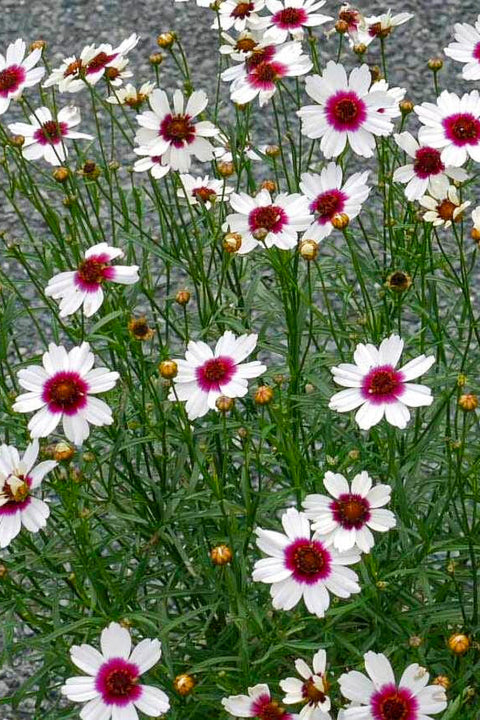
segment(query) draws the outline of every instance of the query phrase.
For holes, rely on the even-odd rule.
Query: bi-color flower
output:
[[[221,702],[226,712],[238,719],[246,717],[255,718],[259,720],[298,720],[298,716],[290,713],[272,698],[268,685],[264,684],[259,684],[248,688],[248,695],[242,694],[223,698]]]
[[[0,115],[6,112],[12,99],[18,99],[21,95],[24,88],[31,87],[39,82],[43,77],[45,70],[43,67],[35,68],[35,66],[41,58],[42,50],[38,48],[26,55],[26,43],[20,38],[8,46],[5,55],[0,54]]]
[[[303,659],[296,659],[295,667],[301,679],[290,677],[280,681],[280,686],[286,694],[282,701],[286,704],[304,704],[299,714],[299,720],[332,720],[329,712],[331,705],[329,694],[330,685],[326,672],[326,653],[324,649],[319,649],[313,657],[313,671]]]

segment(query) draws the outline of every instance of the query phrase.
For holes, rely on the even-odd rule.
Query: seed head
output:
[[[159,363],[158,367],[160,374],[162,378],[170,380],[176,377],[178,371],[178,367],[176,362],[172,360],[168,359]]]
[[[154,330],[149,327],[145,316],[139,316],[141,317],[131,319],[128,324],[128,329],[131,335],[137,340],[142,341],[146,341],[151,339],[154,335]]]
[[[225,544],[221,544],[211,549],[210,553],[210,557],[214,565],[222,566],[230,563],[233,557],[233,553],[230,547]]]
[[[450,635],[448,642],[448,647],[454,654],[458,655],[462,655],[468,651],[470,647],[471,643],[470,638],[466,635],[461,633]]]
[[[398,270],[390,274],[387,279],[385,285],[392,291],[398,293],[403,293],[411,287],[412,283],[412,279],[410,275],[404,271]]]
[[[97,164],[93,161],[86,161],[79,173],[84,177],[88,179],[95,180],[101,175],[101,171]]]

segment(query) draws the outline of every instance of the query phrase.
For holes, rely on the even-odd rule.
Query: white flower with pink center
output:
[[[232,83],[230,89],[231,100],[237,103],[246,104],[258,96],[261,107],[267,103],[275,93],[278,81],[285,77],[295,77],[305,74],[311,70],[312,62],[308,55],[304,54],[301,44],[297,42],[289,42],[281,46],[267,45],[253,51],[242,64],[238,64],[225,70],[221,76],[222,80]]]
[[[40,486],[45,476],[58,465],[55,461],[44,461],[35,466],[39,451],[39,440],[35,440],[27,447],[21,459],[16,447],[1,444],[0,449],[0,548],[6,548],[16,536],[20,533],[22,526],[27,530],[34,533],[45,527],[50,511],[46,503],[32,495],[32,491],[37,490]]]
[[[178,373],[174,380],[175,384],[168,397],[172,401],[186,401],[186,410],[190,420],[204,416],[210,410],[216,410],[216,400],[222,395],[230,398],[243,397],[248,393],[248,379],[258,377],[266,371],[267,367],[258,361],[241,362],[255,350],[258,335],[254,334],[245,334],[237,337],[230,331],[226,331],[218,341],[213,351],[206,343],[199,341],[192,341],[188,343],[185,360],[177,359]]]
[[[72,106],[63,108],[59,112],[55,120],[47,107],[40,107],[29,117],[30,123],[18,122],[8,125],[9,130],[16,135],[21,135],[25,137],[25,141],[22,147],[22,156],[28,160],[35,160],[43,157],[50,164],[55,166],[62,165],[68,154],[66,141],[80,139],[93,140],[92,136],[72,129],[79,125],[81,121],[80,112],[78,108]]]
[[[443,711],[448,706],[444,688],[439,685],[428,685],[429,675],[426,669],[415,663],[408,666],[402,675],[399,683],[396,682],[394,673],[390,663],[384,654],[369,651],[364,656],[366,675],[355,670],[340,675],[339,681],[341,693],[355,704],[344,710],[343,720],[431,720],[431,716]]]
[[[326,0],[266,0],[266,6],[271,15],[265,17],[261,17],[257,27],[266,29],[264,33],[264,42],[278,44],[286,42],[290,35],[297,40],[301,40],[304,35],[304,28],[317,27],[333,19],[332,17],[317,13],[325,4]]]
[[[229,227],[231,232],[239,233],[242,238],[241,245],[238,254],[245,254],[257,247],[262,246],[269,248],[275,246],[281,249],[286,250],[296,247],[298,243],[298,233],[306,229],[312,223],[313,217],[309,211],[307,199],[300,194],[278,194],[274,200],[266,189],[262,189],[256,196],[252,197],[245,193],[233,193],[228,201],[236,212],[227,216],[225,227]]]
[[[111,425],[113,421],[111,410],[107,404],[94,396],[112,389],[119,378],[119,374],[104,367],[92,369],[95,359],[88,343],[84,342],[68,352],[64,347],[50,342],[48,351],[43,354],[43,367],[31,366],[18,371],[18,380],[21,387],[28,391],[18,396],[13,406],[15,412],[25,413],[37,411],[27,425],[32,438],[45,437],[51,434],[62,419],[64,433],[68,439],[77,445],[81,445],[89,436],[89,423],[98,426]]]
[[[173,110],[171,109],[166,92],[157,88],[150,95],[149,102],[151,109],[137,116],[137,122],[141,127],[137,132],[135,139],[139,145],[147,147],[152,157],[162,156],[162,165],[169,165],[171,169],[186,173],[190,168],[192,155],[203,162],[213,159],[213,148],[208,138],[218,135],[219,131],[210,121],[197,121],[196,116],[203,112],[208,102],[207,94],[203,91],[196,91],[191,94],[185,107],[184,96],[180,90],[176,90],[173,95]]]
[[[286,704],[296,704],[303,703],[304,705],[299,715],[299,720],[331,720],[330,710],[331,702],[328,694],[330,685],[326,675],[326,651],[320,648],[313,658],[313,672],[303,659],[296,659],[295,667],[301,679],[290,677],[280,681],[280,686],[286,694],[282,701]]]
[[[298,716],[290,713],[276,701],[272,699],[269,687],[265,684],[259,684],[248,688],[248,695],[242,694],[223,698],[221,702],[226,712],[237,718],[250,717],[260,720],[298,720]]]
[[[35,68],[42,55],[41,49],[35,49],[25,57],[26,45],[24,41],[20,38],[8,46],[5,57],[0,53],[0,115],[6,112],[12,99],[16,99],[20,97],[24,88],[31,87],[39,82],[43,77],[45,70],[43,67]]]
[[[260,49],[264,34],[260,31],[246,30],[234,37],[225,32],[221,33],[222,40],[226,43],[221,45],[219,49],[220,54],[228,56],[236,62],[244,62],[256,48]]]
[[[170,705],[168,696],[159,688],[139,683],[141,676],[159,662],[161,655],[161,644],[159,640],[143,639],[133,650],[129,631],[113,621],[109,626],[102,631],[100,640],[101,652],[91,645],[85,644],[72,646],[70,653],[72,662],[87,675],[69,677],[60,692],[73,702],[86,703],[80,714],[84,720],[138,720],[137,710],[150,717],[159,717],[169,710]]]
[[[439,149],[419,144],[417,140],[408,132],[403,133],[394,135],[395,141],[406,154],[413,159],[413,162],[396,169],[393,175],[393,182],[406,183],[405,194],[407,199],[411,201],[420,199],[427,192],[446,194],[450,185],[449,178],[462,183],[469,178],[468,173],[461,168],[446,167],[442,161]]]
[[[254,581],[271,584],[270,591],[273,607],[277,609],[289,610],[296,606],[302,597],[308,611],[318,617],[323,618],[330,605],[329,592],[339,597],[348,598],[351,594],[360,592],[357,574],[346,566],[360,561],[360,556],[356,550],[340,553],[330,544],[323,540],[311,538],[310,524],[306,515],[290,507],[283,515],[281,519],[285,534],[273,530],[256,529],[258,547],[269,556],[256,562],[252,576]]]
[[[150,147],[141,146],[133,149],[136,154],[141,157],[137,160],[136,160],[133,166],[133,170],[136,172],[149,172],[155,179],[159,179],[167,175],[171,168],[169,164],[164,164],[162,156],[151,152]]]
[[[438,96],[436,104],[427,102],[413,108],[424,127],[420,128],[418,135],[420,144],[430,146],[441,150],[441,159],[445,166],[458,167],[464,165],[469,156],[478,163],[480,159],[480,96],[477,90],[466,93],[460,98],[457,94],[449,92],[445,90]]]
[[[219,29],[219,25],[222,30],[227,31],[232,28],[237,32],[241,32],[248,28],[255,28],[259,19],[258,13],[265,7],[265,0],[253,0],[249,1],[237,0],[223,0],[218,10],[218,16],[214,21],[212,25],[212,29]]]
[[[138,281],[138,266],[132,266],[112,265],[112,260],[123,257],[124,253],[120,249],[109,246],[103,242],[88,249],[85,253],[84,258],[76,270],[59,273],[49,280],[46,290],[45,295],[57,299],[61,299],[59,317],[66,317],[74,313],[83,305],[83,312],[86,317],[91,317],[102,305],[104,298],[102,286],[105,282],[111,282],[129,285]]]
[[[304,172],[301,177],[300,188],[310,202],[310,211],[315,215],[315,220],[306,230],[303,237],[307,239],[322,240],[332,232],[333,228],[332,220],[340,214],[345,213],[351,220],[359,215],[362,206],[369,194],[371,189],[366,183],[370,171],[353,174],[343,185],[343,173],[341,167],[332,162],[323,169],[319,175]]]
[[[433,401],[430,388],[409,382],[425,373],[435,362],[435,357],[422,355],[410,361],[400,369],[396,369],[404,344],[397,334],[383,340],[378,348],[371,344],[358,343],[354,355],[355,364],[343,363],[331,369],[334,381],[338,384],[348,388],[337,393],[330,399],[329,408],[341,412],[348,412],[359,407],[355,416],[355,420],[361,429],[367,430],[381,421],[384,416],[388,423],[402,429],[405,428],[410,418],[408,407],[430,406]]]
[[[413,14],[404,12],[393,15],[390,9],[389,11],[377,16],[369,16],[364,18],[358,29],[355,39],[355,44],[363,44],[367,46],[376,38],[383,40],[387,38],[392,32],[394,28],[404,24],[414,17]]]
[[[100,79],[106,75],[114,85],[118,84],[119,76],[125,65],[125,57],[137,44],[140,37],[134,33],[114,49],[111,44],[105,43],[98,46],[92,44],[84,48],[79,57],[71,56],[63,60],[61,66],[53,71],[44,83],[44,87],[57,85],[60,93],[67,92],[73,93],[78,92],[89,85],[95,85]],[[132,73],[124,72],[122,77],[130,77]]]
[[[233,192],[233,188],[226,185],[224,181],[212,178],[207,175],[203,177],[195,177],[189,174],[181,174],[179,178],[181,186],[177,193],[178,197],[185,199],[192,205],[203,205],[206,209],[210,209],[214,203],[227,201],[229,195]]]
[[[425,195],[420,198],[419,202],[421,206],[427,209],[423,216],[424,221],[432,223],[433,227],[438,227],[442,226],[446,229],[450,227],[454,222],[460,222],[463,217],[465,209],[471,205],[471,201],[466,201],[462,202],[457,189],[454,185],[449,185],[446,189],[442,188],[432,188],[429,195]]]
[[[341,552],[357,547],[361,552],[369,553],[374,545],[374,537],[371,531],[386,532],[397,525],[395,516],[391,511],[381,508],[390,501],[391,489],[389,485],[379,484],[372,487],[372,481],[367,472],[363,471],[352,479],[351,489],[344,475],[328,471],[323,480],[324,486],[330,496],[318,494],[307,495],[302,504],[306,515],[312,522],[312,528],[315,532],[315,537],[330,539],[335,548]]]
[[[345,68],[340,64],[329,60],[322,75],[313,75],[306,78],[306,93],[318,104],[301,107],[297,112],[302,121],[302,133],[312,139],[322,138],[320,147],[326,158],[339,157],[348,142],[353,152],[364,157],[372,157],[375,149],[375,136],[388,136],[393,130],[393,125],[389,116],[389,110],[397,107],[394,97],[387,92],[373,88],[369,67],[365,64],[352,70],[348,79]]]
[[[474,27],[466,23],[456,23],[454,26],[454,36],[456,41],[449,44],[444,50],[445,55],[465,65],[462,70],[462,77],[467,80],[480,80],[480,14],[475,23]]]

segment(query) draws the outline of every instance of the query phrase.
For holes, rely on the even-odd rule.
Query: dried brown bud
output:
[[[130,333],[136,340],[145,341],[150,340],[154,335],[154,330],[149,327],[145,316],[142,316],[138,318],[133,318],[129,321],[128,325],[128,329]]]
[[[409,289],[412,284],[412,280],[411,276],[407,273],[403,271],[395,271],[389,275],[385,283],[388,288],[394,292],[398,293],[402,293]]]
[[[319,244],[314,240],[309,239],[305,239],[300,242],[299,247],[299,252],[302,258],[308,261],[314,261],[318,255],[319,249]]]
[[[175,33],[171,31],[166,32],[162,33],[157,37],[157,43],[161,48],[166,49],[171,48],[174,43],[176,39]]]
[[[471,641],[468,636],[464,634],[458,633],[450,636],[448,640],[448,647],[453,653],[457,655],[461,655],[465,653],[470,649]]]
[[[262,406],[268,404],[272,401],[274,394],[273,389],[269,386],[263,385],[258,387],[254,395],[254,399],[255,403]]]
[[[335,28],[336,32],[343,35],[343,34],[347,33],[348,29],[348,23],[344,20],[338,20],[335,24]]]
[[[458,403],[461,408],[466,412],[470,412],[475,410],[478,406],[479,403],[477,395],[471,393],[467,393],[460,396]]]
[[[240,234],[236,233],[227,233],[223,239],[223,247],[225,251],[232,254],[237,252],[240,248],[242,243],[242,238]]]
[[[210,552],[210,557],[213,563],[216,565],[222,566],[230,563],[233,557],[233,553],[230,547],[224,544],[222,544],[213,548]]]
[[[193,690],[195,686],[195,679],[189,674],[184,673],[175,677],[173,684],[174,689],[179,695],[184,696],[190,694]]]
[[[349,224],[349,216],[345,213],[339,213],[334,215],[331,221],[333,226],[337,229],[342,230],[346,228]]]
[[[149,63],[154,66],[157,66],[163,63],[164,57],[161,53],[152,53],[149,57]]]
[[[189,291],[185,290],[179,290],[176,295],[175,300],[179,305],[184,306],[189,302],[191,296]]]
[[[226,413],[232,410],[234,403],[234,399],[222,395],[216,399],[215,405],[218,411],[222,413]]]
[[[74,447],[64,442],[58,442],[53,448],[53,456],[54,460],[58,462],[70,460],[74,455],[75,451]]]
[[[88,179],[95,180],[101,175],[101,171],[97,164],[93,161],[88,161],[84,163],[84,164],[80,172],[80,174]]]
[[[178,368],[177,363],[173,360],[165,360],[160,362],[158,366],[159,371],[162,378],[170,380],[176,377],[178,373]]]
[[[66,182],[69,176],[69,171],[67,167],[62,166],[57,168],[53,171],[53,177],[57,182],[62,183]]]

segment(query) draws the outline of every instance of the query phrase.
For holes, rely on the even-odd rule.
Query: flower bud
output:
[[[191,296],[189,291],[185,290],[179,290],[175,296],[175,300],[179,305],[184,306],[189,302]]]
[[[467,381],[467,377],[465,374],[461,373],[460,373],[457,378],[457,386],[459,387],[463,387],[466,385]]]
[[[223,247],[225,251],[231,254],[236,253],[240,249],[242,242],[242,238],[240,234],[236,233],[228,233],[224,236],[223,243]]]
[[[184,673],[175,677],[173,682],[173,686],[175,690],[179,695],[184,696],[188,695],[192,692],[195,686],[195,679],[189,674]]]
[[[165,360],[160,362],[158,366],[159,371],[162,378],[171,380],[177,376],[178,372],[178,368],[177,363],[173,360]]]
[[[438,57],[434,57],[429,59],[427,64],[429,69],[433,71],[433,72],[437,72],[443,68],[443,59]]]
[[[255,403],[262,406],[268,404],[272,401],[274,393],[272,387],[265,385],[261,385],[263,386],[258,387],[255,393],[254,398]]]
[[[164,57],[161,53],[152,53],[149,57],[149,63],[154,66],[158,66],[163,63]]]
[[[249,434],[248,429],[244,427],[240,427],[237,432],[238,432],[238,436],[242,439],[246,439],[247,438]]]
[[[273,145],[268,145],[265,150],[265,154],[269,157],[276,157],[280,155],[281,151],[279,146],[277,145],[271,144]]]
[[[58,442],[53,448],[53,456],[54,460],[58,462],[70,460],[74,455],[75,451],[74,447],[64,442]]]
[[[467,652],[470,648],[471,642],[468,636],[464,634],[458,633],[450,636],[448,640],[448,647],[453,653],[457,655],[461,655]]]
[[[342,230],[346,228],[349,224],[349,216],[345,213],[338,213],[333,216],[331,221],[333,226],[337,229]]]
[[[65,183],[69,176],[69,171],[67,167],[62,166],[57,168],[53,171],[53,176],[54,180],[60,183]]]
[[[474,227],[471,231],[471,237],[475,242],[479,242],[480,240],[480,230]]]
[[[234,166],[232,162],[220,161],[217,165],[217,170],[219,174],[223,177],[229,177],[233,175],[235,171]]]
[[[339,19],[335,24],[335,28],[336,32],[342,35],[348,32],[348,23],[344,20]]]
[[[409,646],[413,648],[417,648],[421,646],[423,640],[421,637],[417,636],[414,635],[409,638],[408,642]]]
[[[386,581],[377,581],[376,583],[376,587],[380,590],[384,590],[388,587],[389,583]]]
[[[164,49],[170,49],[174,43],[176,39],[175,33],[171,31],[166,32],[162,33],[157,37],[157,42],[158,46]]]
[[[475,410],[478,406],[479,402],[478,401],[478,396],[471,393],[463,394],[459,397],[458,403],[462,410],[466,412],[470,412]]]
[[[230,547],[225,544],[221,544],[213,548],[210,552],[210,557],[214,565],[222,566],[230,563],[233,557],[233,553]]]
[[[314,261],[318,255],[319,249],[319,244],[314,240],[309,239],[305,239],[300,242],[299,247],[299,252],[302,258],[308,261]]]
[[[10,137],[10,143],[15,147],[21,148],[24,144],[26,138],[22,135],[14,135]]]
[[[223,395],[218,397],[215,403],[217,410],[222,413],[226,413],[232,410],[234,405],[234,399]]]
[[[380,67],[377,65],[375,65],[370,68],[370,74],[372,79],[372,83],[378,82],[379,80],[383,79],[383,76]]]
[[[266,238],[269,232],[268,228],[260,227],[253,231],[252,234],[255,239],[261,242]]]
[[[435,677],[432,682],[433,685],[437,685],[442,687],[446,690],[448,690],[451,685],[451,681],[448,677],[443,675],[438,675],[440,676]]]
[[[350,459],[354,461],[359,459],[360,455],[360,450],[357,448],[353,448],[353,449],[349,451],[348,455],[349,459]]]
[[[271,193],[275,192],[277,188],[276,182],[272,180],[266,180],[261,183],[261,189],[264,189]]]
[[[414,103],[411,100],[407,99],[403,99],[399,104],[399,108],[402,114],[406,115],[412,112],[414,107]]]
[[[2,563],[0,563],[0,580],[5,578],[7,576],[8,572],[8,568]]]
[[[394,292],[398,293],[402,293],[409,289],[412,284],[412,280],[411,276],[407,273],[399,270],[400,271],[395,271],[389,275],[387,279],[385,284],[388,288]]]
[[[367,46],[363,43],[359,43],[359,44],[354,45],[353,50],[357,55],[361,55],[365,54],[367,50]]]
[[[84,163],[84,164],[80,172],[82,176],[88,179],[95,180],[101,175],[101,171],[97,164],[93,161],[88,161]]]
[[[37,49],[44,50],[47,48],[47,44],[45,40],[39,39],[40,40],[33,41],[30,45],[29,51],[32,52]]]

